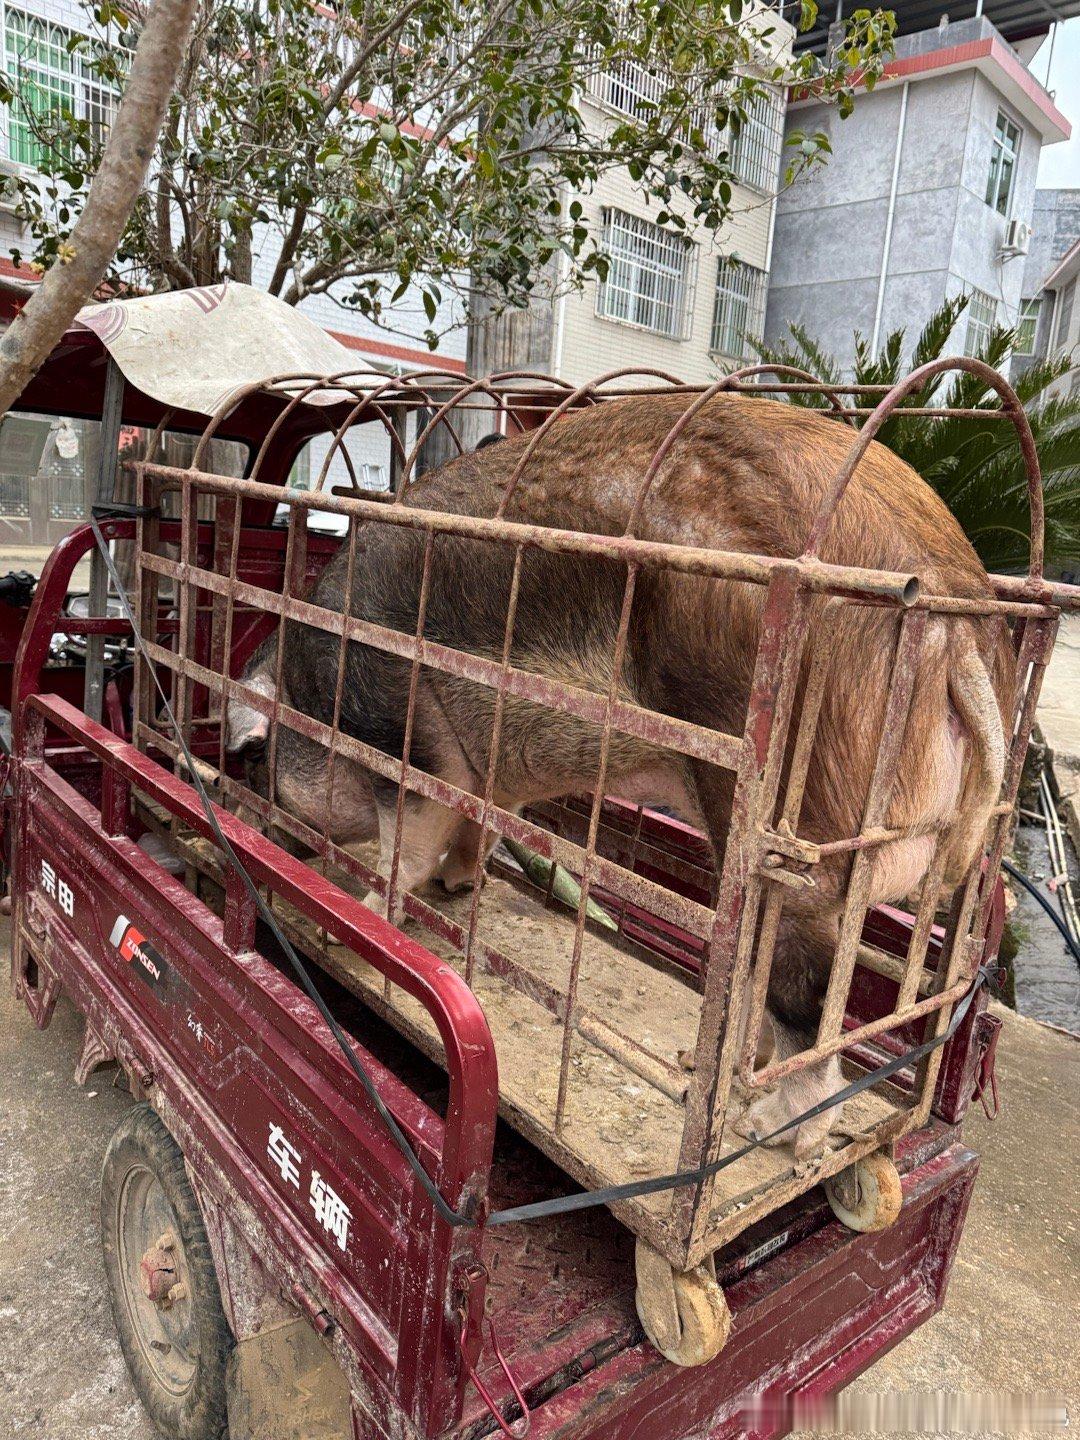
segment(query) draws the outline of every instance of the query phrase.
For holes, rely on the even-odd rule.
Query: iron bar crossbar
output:
[[[760,1088],[843,1052],[863,1063],[879,1049],[894,1054],[904,1028],[921,1024],[926,1040],[904,1059],[918,1064],[909,1089],[889,1089],[889,1114],[856,1144],[880,1143],[913,1128],[928,1111],[941,1049],[985,946],[996,875],[1041,676],[1059,610],[1080,608],[1080,591],[1042,578],[1043,521],[1038,466],[1026,418],[1012,391],[979,361],[924,365],[899,386],[817,385],[804,371],[756,365],[709,386],[687,386],[661,373],[618,371],[578,388],[518,371],[477,381],[434,371],[413,377],[281,376],[273,386],[282,404],[246,480],[213,476],[202,465],[226,406],[212,418],[186,470],[141,460],[133,467],[146,500],[180,491],[180,553],[163,553],[150,526],[139,550],[144,595],[170,584],[181,609],[177,644],[166,643],[146,603],[141,663],[170,676],[182,733],[175,739],[161,731],[141,682],[135,735],[185,769],[193,734],[218,755],[201,776],[301,843],[454,948],[466,975],[493,976],[540,1005],[561,1025],[549,1152],[588,1185],[600,1179],[561,1133],[570,1093],[572,1044],[582,1039],[684,1110],[677,1183],[634,1189],[634,1198],[671,1189],[670,1211],[659,1231],[651,1218],[645,1232],[682,1263],[695,1264],[726,1233],[732,1195],[714,1207],[733,1081]],[[836,510],[875,433],[894,415],[1006,419],[1015,427],[1028,476],[1032,513],[1028,577],[991,577],[992,597],[921,593],[917,576],[829,563],[820,557]],[[713,396],[818,395],[855,432],[846,458],[825,488],[802,555],[791,557],[720,551],[636,537],[650,486]],[[893,817],[892,794],[929,623],[936,629],[1006,623],[1016,636],[1017,698],[1002,798],[989,816],[986,872],[972,869],[956,894],[945,930],[934,932],[949,831],[945,820],[905,825]],[[765,587],[757,663],[741,733],[725,733],[635,704],[620,680],[637,575],[658,572]],[[548,528],[507,518],[515,485],[563,415],[613,399],[645,393],[682,396],[687,402],[652,456],[619,536]],[[801,805],[832,660],[831,627],[853,605],[879,608],[866,614],[896,645],[876,699],[880,724],[852,833],[800,837]],[[534,551],[621,564],[627,577],[610,662],[595,690],[564,683],[511,664],[522,558]],[[616,916],[620,936],[649,933],[667,952],[699,955],[697,1038],[689,1067],[677,1066],[581,990],[589,898],[594,889]],[[610,746],[617,733],[725,773],[736,789],[719,877],[709,856],[677,855],[680,882],[647,837],[640,804],[617,829],[605,809]],[[580,895],[565,981],[557,985],[483,933],[480,888],[489,832],[515,840],[578,876]],[[349,551],[349,596],[361,528],[388,524],[413,531],[420,551],[418,604],[401,630],[312,603],[306,596],[308,517],[315,510],[345,519]],[[595,782],[572,822],[551,827],[501,806],[496,779],[504,708],[511,699],[575,718],[596,732]],[[780,926],[823,876],[842,876],[838,940],[816,1042],[754,1069]],[[426,639],[425,622],[435,540],[443,535],[500,546],[514,566],[502,635],[481,654]],[[463,453],[468,411],[524,433],[494,517],[425,510],[409,488],[422,451],[439,430]],[[474,793],[414,764],[412,738],[422,668],[493,690],[489,753]],[[478,831],[472,900],[453,918],[411,891],[401,869],[407,795],[433,802],[470,822]],[[350,643],[397,657],[409,678],[402,745],[389,753],[344,732],[341,703]],[[397,787],[391,848],[375,870],[333,842],[334,765],[340,758]],[[925,838],[931,856],[906,945],[893,956],[866,942],[873,873],[884,846]],[[286,621],[335,638],[337,682],[329,725],[287,700],[282,683]],[[287,492],[258,478],[288,415],[321,403],[332,441],[314,493]],[[328,752],[323,819],[308,826],[276,803],[277,740],[290,730]],[[229,774],[223,735],[227,704],[235,698],[270,720],[269,799],[263,803]],[[249,507],[286,506],[287,534],[281,582],[240,574],[242,520]],[[236,615],[279,622],[270,697],[230,673]],[[346,453],[350,431],[370,419],[390,432],[394,497],[364,497]],[[924,398],[950,368],[999,395],[1000,406],[930,407]],[[883,1011],[849,1013],[857,966],[896,986]],[[354,493],[325,493],[331,461],[341,452]],[[217,505],[211,548],[200,542],[202,506]],[[405,419],[421,405],[427,413],[408,443]],[[600,1190],[618,1209],[629,1196],[616,1186]],[[380,999],[392,1019],[395,1003],[387,983]],[[554,865],[548,870],[546,903],[553,904]]]

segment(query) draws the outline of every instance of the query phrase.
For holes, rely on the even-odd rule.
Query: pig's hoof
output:
[[[686,1367],[702,1365],[713,1359],[726,1343],[731,1327],[731,1314],[722,1290],[716,1279],[712,1258],[688,1272],[677,1272],[664,1257],[640,1238],[636,1247],[636,1309],[649,1341],[663,1356],[674,1364]]]
[[[388,915],[387,899],[379,894],[376,890],[372,889],[365,896],[362,903],[374,914],[385,920]]]
[[[451,895],[475,888],[476,871],[474,860],[465,864],[457,863],[448,854],[439,870],[438,878],[445,891]],[[480,886],[486,881],[486,872],[482,869],[480,873]]]
[[[883,1151],[879,1150],[861,1159],[824,1182],[825,1192],[834,1214],[849,1228],[858,1232],[873,1232],[888,1228],[898,1218],[902,1205],[902,1193],[900,1177],[893,1160]]]
[[[780,1146],[791,1139],[791,1132],[787,1131],[766,1140],[790,1118],[778,1092],[762,1095],[733,1122],[733,1129],[741,1136],[749,1140],[759,1140],[770,1146]]]
[[[794,1151],[796,1160],[800,1162],[808,1162],[826,1153],[836,1111],[827,1111],[821,1115],[800,1125],[796,1130],[789,1132],[786,1138],[794,1138]]]

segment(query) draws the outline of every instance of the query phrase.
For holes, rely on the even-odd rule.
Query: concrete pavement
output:
[[[0,999],[0,1440],[154,1440],[154,1432],[134,1397],[116,1340],[105,1290],[98,1234],[98,1176],[106,1143],[130,1101],[103,1072],[81,1092],[72,1081],[82,1027],[63,1000],[49,1031],[39,1033],[5,986]],[[1075,1278],[1080,1271],[1080,1226],[1075,1183],[1080,1135],[1076,1088],[1077,1040],[1006,1012],[998,1066],[1005,1109],[993,1125],[975,1108],[967,1128],[967,1140],[984,1158],[945,1310],[877,1363],[853,1388],[863,1394],[910,1391],[1068,1395],[1077,1404],[1075,1337],[1080,1331]]]

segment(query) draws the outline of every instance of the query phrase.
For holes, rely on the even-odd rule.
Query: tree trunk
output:
[[[55,262],[0,342],[0,416],[6,413],[63,335],[80,308],[94,295],[115,253],[132,208],[142,187],[191,27],[197,0],[154,0],[141,33],[120,107],[112,126],[99,169],[91,185],[85,207],[70,236],[71,256]]]

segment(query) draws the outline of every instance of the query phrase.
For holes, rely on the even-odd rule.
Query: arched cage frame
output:
[[[210,442],[250,391],[236,392],[209,421],[186,469],[144,460],[133,466],[140,515],[134,547],[138,618],[149,658],[170,687],[183,738],[224,804],[244,807],[270,832],[307,848],[329,875],[381,894],[390,913],[452,962],[477,993],[495,982],[550,1017],[553,1075],[535,1104],[512,1084],[516,1063],[496,1034],[505,1115],[583,1185],[601,1187],[656,1170],[705,1166],[736,1144],[727,1121],[737,1091],[752,1093],[836,1054],[858,1069],[943,1032],[993,939],[996,888],[1040,688],[1062,610],[1080,608],[1080,589],[1043,578],[1043,489],[1032,432],[1019,398],[997,372],[973,358],[932,361],[895,386],[826,385],[805,372],[759,365],[697,387],[657,371],[618,370],[580,387],[524,370],[471,380],[436,368],[400,377],[360,374],[279,376],[265,387],[282,405],[244,479],[221,477],[204,468]],[[906,417],[973,417],[1014,427],[1027,475],[1031,520],[1028,575],[991,577],[992,600],[924,592],[918,576],[829,564],[820,555],[831,521],[869,444],[901,406]],[[1017,680],[1004,783],[989,822],[983,856],[954,894],[945,923],[936,923],[947,821],[932,831],[933,853],[901,959],[868,938],[869,887],[875,853],[902,833],[885,825],[927,623],[1008,624]],[[651,484],[696,413],[720,392],[775,397],[815,394],[854,434],[797,558],[725,552],[638,538]],[[423,597],[438,536],[457,536],[509,547],[514,569],[499,660],[427,640],[422,597],[413,634],[312,605],[311,511],[342,517],[351,578],[363,525],[401,526],[424,538]],[[618,693],[637,578],[654,570],[749,583],[765,590],[761,636],[743,731],[728,734],[631,704]],[[454,914],[398,885],[406,796],[429,799],[548,863],[538,902],[551,908],[558,865],[576,877],[579,897],[564,969],[558,977],[484,938],[481,883]],[[564,415],[626,394],[683,394],[688,404],[647,466],[624,534],[609,536],[528,525],[506,517],[519,478]],[[786,1159],[731,1170],[700,1185],[616,1207],[621,1219],[681,1268],[690,1268],[795,1193],[927,1122],[942,1056],[939,1049],[888,1086],[858,1132],[802,1173]],[[799,837],[800,806],[829,668],[829,621],[848,606],[886,606],[899,616],[876,760],[858,831],[817,845]],[[608,692],[587,691],[511,664],[521,559],[532,550],[615,560],[626,572]],[[837,852],[851,857],[836,952],[815,1044],[798,1055],[756,1063],[774,952],[786,896],[812,882],[815,863]],[[276,741],[284,726],[328,751],[328,788],[341,755],[398,787],[393,861],[381,871],[301,821],[275,802]],[[503,710],[509,696],[576,717],[600,731],[600,766],[590,796],[517,814],[497,805],[495,772]],[[735,784],[730,835],[719,875],[692,831],[605,793],[611,739],[618,732],[731,772]],[[494,728],[483,786],[474,794],[410,763],[418,675],[427,666],[494,691]],[[476,424],[528,437],[495,515],[447,514],[407,503],[424,450],[437,435],[451,455],[463,452]],[[575,1063],[584,1045],[667,1109],[674,1147],[621,1161],[615,1146],[594,1154],[575,1110]],[[676,1057],[583,991],[598,943],[622,958],[675,969],[693,1015],[693,1043]],[[352,641],[389,653],[412,667],[402,755],[389,755],[343,732],[339,724],[347,647]],[[297,621],[336,637],[339,656],[333,723],[327,725],[281,701],[284,621]],[[310,956],[436,1057],[441,1042],[388,979],[358,976],[324,933],[296,922],[288,933]],[[299,406],[323,413],[331,445],[310,491],[284,490],[261,473],[276,435]],[[226,756],[223,709],[233,698],[269,718],[270,799],[250,791]],[[245,580],[240,573],[243,515],[278,505],[287,513],[280,585]],[[137,662],[133,742],[185,773],[184,752],[162,721],[147,665]],[[243,683],[237,635],[256,612],[278,628],[276,684],[271,698]],[[386,495],[363,491],[347,454],[350,432],[374,421],[387,429],[393,485]],[[928,383],[963,371],[1000,400],[997,408],[953,409],[918,403]],[[859,975],[884,983],[890,998],[878,1014],[852,1014],[852,998]],[[810,604],[829,598],[803,688],[798,680],[810,640]],[[178,507],[179,544],[163,544],[157,514],[168,495]],[[349,493],[328,492],[330,465],[340,453],[351,477]],[[220,878],[221,865],[204,844],[191,862]],[[614,939],[597,938],[596,898],[614,925]],[[254,944],[254,916],[233,923],[240,942]],[[164,607],[175,612],[167,633],[157,628]],[[661,828],[668,849],[657,880]],[[421,415],[409,444],[405,417]]]

